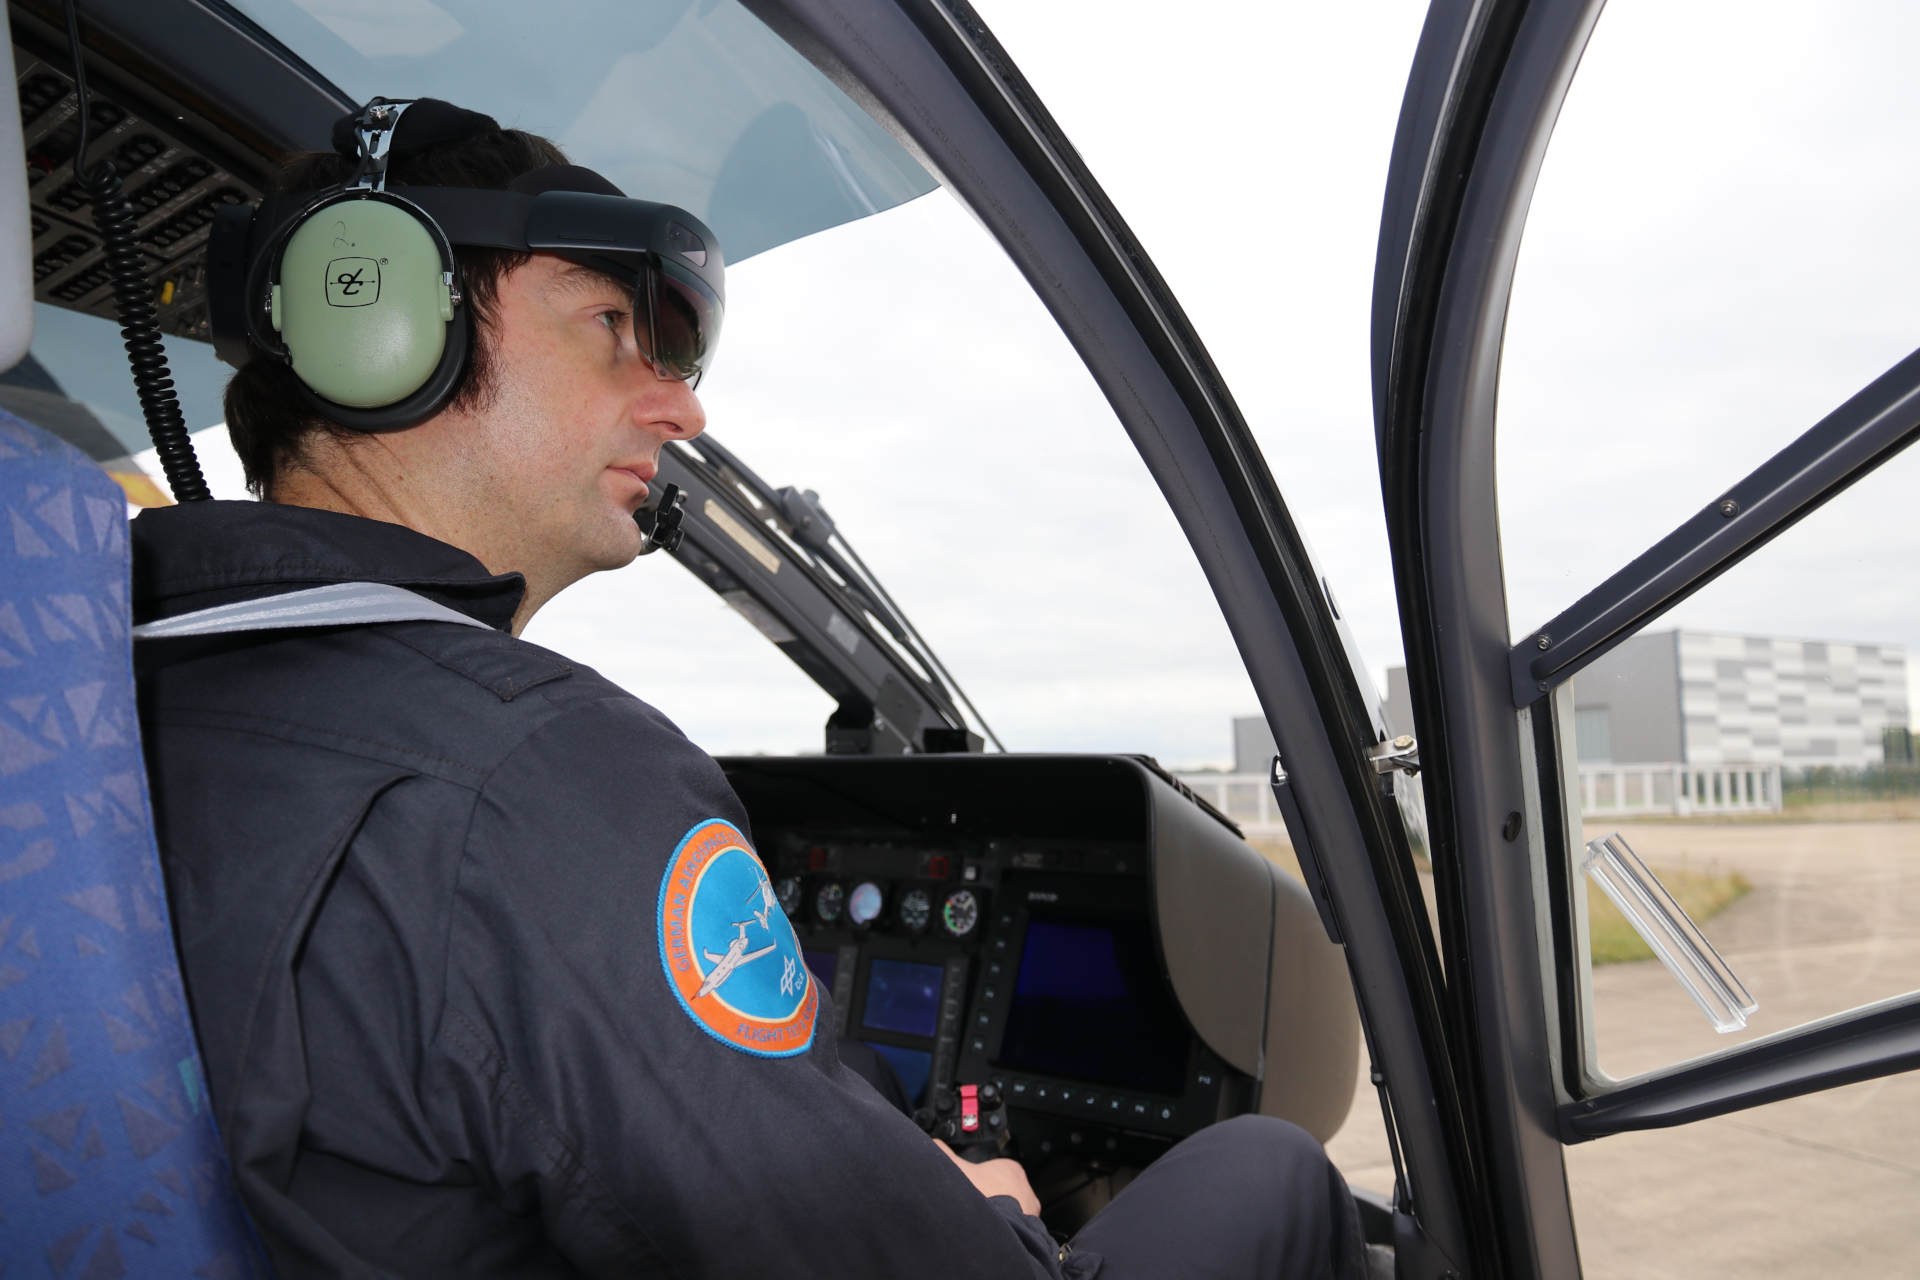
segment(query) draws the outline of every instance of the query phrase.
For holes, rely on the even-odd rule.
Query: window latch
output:
[[[1397,771],[1416,776],[1420,769],[1419,748],[1414,736],[1404,734],[1370,747],[1367,754],[1376,773],[1385,776]]]

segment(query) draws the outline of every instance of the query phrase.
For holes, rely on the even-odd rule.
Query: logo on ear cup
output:
[[[326,299],[329,306],[346,308],[370,305],[378,300],[381,285],[380,264],[373,258],[357,256],[333,258],[326,265]]]
[[[289,231],[270,276],[271,319],[295,376],[317,397],[346,411],[398,406],[439,378],[442,390],[457,383],[466,346],[464,323],[456,327],[449,280],[455,262],[436,226],[414,206],[376,193],[346,193],[301,218]]]

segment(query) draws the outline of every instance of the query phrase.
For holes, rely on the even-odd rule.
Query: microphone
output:
[[[643,532],[643,542],[639,555],[646,555],[661,550],[671,553],[677,550],[683,537],[682,525],[686,495],[677,484],[667,482],[662,491],[658,502],[651,507],[643,507],[634,515]]]

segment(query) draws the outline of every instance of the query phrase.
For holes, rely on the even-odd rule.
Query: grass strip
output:
[[[1696,924],[1703,924],[1752,889],[1750,882],[1737,872],[1718,872],[1683,869],[1655,869],[1657,876]],[[1592,963],[1601,965],[1654,959],[1653,953],[1606,895],[1590,883],[1587,892]]]

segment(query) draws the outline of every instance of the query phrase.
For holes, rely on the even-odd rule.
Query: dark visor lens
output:
[[[720,321],[720,305],[698,282],[681,279],[669,264],[651,264],[643,271],[639,298],[634,309],[635,336],[643,354],[662,376],[697,384],[708,363],[717,340]]]

